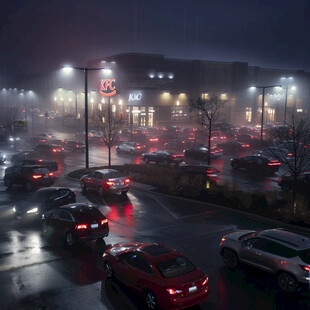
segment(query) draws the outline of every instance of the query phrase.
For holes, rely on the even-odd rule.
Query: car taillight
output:
[[[101,225],[103,225],[107,223],[108,223],[108,219],[103,219],[105,220],[101,220]]]
[[[77,144],[74,146],[78,148],[80,146]]]
[[[137,149],[141,149],[141,147],[140,146],[136,146]]]
[[[310,272],[310,266],[307,266],[299,265],[301,268],[302,269],[307,272]]]
[[[250,147],[250,145],[248,144],[243,144],[245,145],[241,145],[241,147],[246,148],[246,147]]]
[[[269,161],[268,166],[278,166],[282,164],[279,162],[270,162]]]
[[[180,290],[172,288],[166,288],[166,292],[167,291],[169,295],[175,295],[183,293],[182,292],[182,290]]]
[[[78,224],[80,225],[76,225],[75,229],[79,230],[86,229],[87,229],[87,224]]]
[[[206,170],[207,173],[213,173],[213,171],[211,170]]]
[[[42,162],[43,162],[43,159],[40,159],[37,161]]]
[[[50,176],[53,176],[53,172],[51,172],[47,174]]]
[[[43,175],[34,175],[32,176],[34,179],[38,179],[43,177]]]
[[[52,149],[53,152],[57,152],[57,149]]]
[[[278,183],[282,182],[283,178],[281,176],[278,181]]]
[[[293,153],[289,153],[286,155],[290,156],[293,156]]]
[[[130,182],[130,178],[129,180],[128,178],[124,180],[124,183],[129,183]]]
[[[152,142],[157,142],[158,140],[158,138],[150,138],[149,141]]]

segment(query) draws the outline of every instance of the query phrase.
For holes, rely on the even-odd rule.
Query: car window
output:
[[[96,173],[95,171],[92,172],[87,175],[90,177],[94,177]]]
[[[168,278],[177,277],[186,274],[195,270],[195,266],[187,259],[183,256],[180,256],[175,258],[166,260],[156,264],[157,267],[164,278]]]
[[[45,174],[49,173],[49,170],[47,168],[41,167],[39,168],[34,168],[33,171],[34,173],[39,174]]]
[[[267,240],[264,246],[264,251],[279,256],[287,258],[291,258],[297,256],[297,251],[273,241]]]
[[[153,273],[153,270],[149,263],[148,264],[147,260],[142,257],[141,256],[134,253],[128,253],[128,255],[125,255],[124,259],[122,261],[144,272],[149,274]]]
[[[61,189],[60,191],[59,189],[59,196],[61,197],[65,196],[69,194],[69,190],[65,189]]]
[[[56,191],[52,193],[51,192],[50,199],[55,200],[59,197],[59,191]]]
[[[99,172],[97,172],[94,174],[94,178],[98,179],[102,179],[102,174]]]
[[[30,171],[30,169],[26,167],[23,167],[15,169],[15,172],[26,174]]]
[[[258,238],[259,237],[255,238],[252,238],[246,241],[245,242],[247,247],[249,247],[260,250],[264,250],[265,246],[267,240],[262,238]]]
[[[307,264],[310,264],[310,249],[306,249],[306,250],[299,251],[298,254],[298,255],[303,262]]]
[[[72,218],[69,212],[62,210],[64,211],[62,211],[58,214],[58,218],[64,220],[68,221],[72,221]]]

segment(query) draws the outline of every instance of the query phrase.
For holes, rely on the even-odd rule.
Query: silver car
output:
[[[223,260],[227,267],[233,269],[237,267],[239,263],[245,263],[260,269],[271,273],[276,276],[278,286],[283,291],[287,293],[295,293],[299,287],[310,287],[310,238],[304,236],[280,229],[272,229],[263,231],[241,230],[224,236],[220,244],[219,251],[223,258]]]
[[[138,143],[136,142],[124,142],[116,147],[116,152],[119,153],[121,152],[133,154],[140,154],[146,151],[146,146]]]

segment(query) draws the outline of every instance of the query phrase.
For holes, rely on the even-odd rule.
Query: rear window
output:
[[[164,278],[171,278],[180,276],[191,272],[196,269],[194,265],[187,259],[183,256],[179,256],[179,257],[160,262],[156,265],[160,272]]]
[[[45,174],[51,172],[46,168],[42,167],[40,168],[34,168],[33,171],[35,174]]]
[[[299,250],[298,255],[303,262],[307,264],[310,264],[310,249],[305,249],[307,250],[300,251]]]
[[[114,172],[109,172],[108,174],[104,175],[109,178],[115,178],[124,177],[124,175],[120,172],[116,171]]]
[[[83,220],[100,219],[103,217],[102,213],[96,208],[81,208],[73,213],[77,221]],[[73,209],[72,210],[73,212]]]

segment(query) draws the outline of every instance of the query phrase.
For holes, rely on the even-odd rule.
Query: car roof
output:
[[[45,188],[41,188],[36,191],[37,192],[51,192],[62,189],[70,190],[71,191],[69,188],[65,187],[43,187]]]
[[[148,260],[150,262],[156,263],[172,257],[179,256],[181,254],[174,249],[168,247],[162,244],[156,243],[147,243],[149,244],[144,244],[137,248],[136,251],[143,253],[143,254]]]
[[[106,174],[116,172],[120,172],[118,170],[112,169],[102,169],[98,170],[93,170],[104,174]]]
[[[70,204],[69,204],[59,207],[59,209],[63,209],[72,212],[74,214],[81,212],[86,209],[90,209],[95,208],[93,205],[85,203],[72,203]]]
[[[307,237],[299,234],[280,229],[269,229],[271,230],[266,230],[262,231],[259,235],[265,238],[282,244],[283,245],[293,248],[297,250],[301,250],[310,248],[310,238]]]

